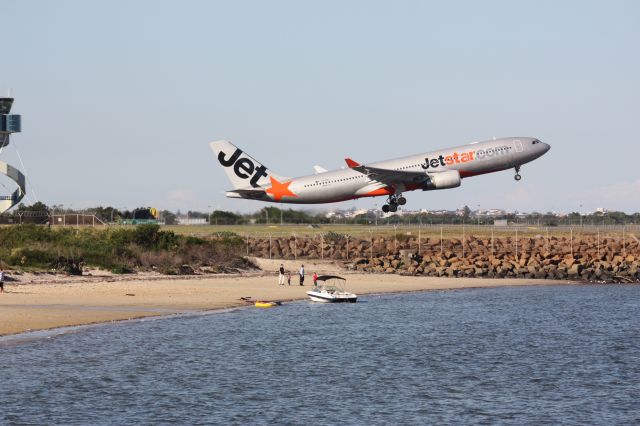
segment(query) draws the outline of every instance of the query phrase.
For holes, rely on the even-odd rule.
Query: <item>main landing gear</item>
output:
[[[520,181],[521,179],[521,175],[519,174],[520,168],[520,166],[516,166],[515,169],[516,174],[515,174],[514,178],[516,181]]]
[[[392,212],[396,212],[399,206],[405,205],[407,201],[406,198],[399,194],[398,196],[394,195],[390,196],[387,201],[388,204],[384,204],[382,207],[382,211],[385,213]]]

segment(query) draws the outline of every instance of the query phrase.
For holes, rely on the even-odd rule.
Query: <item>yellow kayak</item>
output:
[[[255,307],[262,308],[269,308],[277,306],[281,305],[280,304],[279,302],[263,301],[256,301],[255,303]]]

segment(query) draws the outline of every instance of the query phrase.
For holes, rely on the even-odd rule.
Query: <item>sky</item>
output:
[[[552,145],[549,153],[522,168],[522,181],[515,182],[512,170],[463,180],[460,189],[407,193],[407,209],[501,208],[523,212],[589,212],[599,207],[630,212],[640,211],[640,2],[634,1],[482,1],[268,1],[34,1],[0,0],[3,38],[0,63],[0,95],[11,90],[16,99],[12,112],[22,115],[23,129],[0,154],[0,160],[26,169],[29,182],[27,204],[36,201],[74,208],[108,205],[124,209],[145,206],[181,211],[218,209],[251,213],[263,207],[260,202],[224,198],[224,191],[232,188],[207,143],[227,138],[275,172],[287,176],[311,175],[316,164],[328,169],[343,168],[345,156],[364,163],[450,147],[493,137],[532,136]],[[383,197],[321,206],[284,205],[304,209],[381,207]],[[10,180],[3,179],[1,191],[14,191]]]

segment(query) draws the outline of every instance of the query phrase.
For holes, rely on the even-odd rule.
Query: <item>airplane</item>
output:
[[[551,146],[533,137],[509,137],[489,140],[388,160],[365,164],[346,158],[346,168],[329,171],[319,166],[314,166],[315,174],[292,178],[276,174],[242,150],[226,140],[213,141],[209,144],[233,185],[233,189],[226,192],[227,197],[282,203],[303,204],[318,204],[338,202],[366,197],[386,196],[387,200],[381,210],[386,213],[397,211],[398,207],[406,204],[405,192],[417,190],[429,191],[459,187],[464,178],[511,169],[515,170],[515,180],[519,182],[521,166],[543,156]]]

